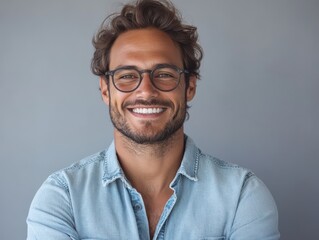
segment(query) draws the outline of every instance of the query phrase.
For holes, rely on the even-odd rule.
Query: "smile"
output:
[[[162,112],[165,110],[162,108],[134,108],[131,110],[135,113],[142,114],[157,114]]]

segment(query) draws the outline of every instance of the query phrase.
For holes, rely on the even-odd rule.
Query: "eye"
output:
[[[173,78],[174,76],[172,74],[168,73],[159,73],[154,77],[159,78]]]
[[[179,78],[178,74],[174,69],[168,68],[160,68],[162,69],[157,69],[154,73],[154,78],[158,80],[164,81],[168,80],[169,81],[174,80]]]
[[[133,79],[137,78],[137,76],[132,74],[127,74],[119,76],[120,79]]]
[[[125,70],[121,69],[123,70],[118,70],[114,75],[115,79],[119,81],[130,81],[134,80],[139,79],[139,75],[138,72],[130,70]]]

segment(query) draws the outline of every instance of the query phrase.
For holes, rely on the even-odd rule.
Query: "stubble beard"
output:
[[[173,138],[174,134],[182,127],[186,118],[186,108],[187,110],[186,99],[179,109],[177,109],[176,114],[172,118],[162,129],[158,130],[153,126],[151,121],[145,121],[143,130],[133,130],[129,125],[125,118],[119,112],[116,107],[110,104],[109,111],[110,117],[114,127],[124,136],[129,140],[137,144],[149,145],[156,144],[161,144],[168,143],[168,140]]]

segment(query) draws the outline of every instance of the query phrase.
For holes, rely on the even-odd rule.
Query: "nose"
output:
[[[142,78],[141,82],[139,86],[136,90],[137,95],[143,98],[147,99],[152,97],[156,97],[158,93],[157,89],[153,86],[150,76],[150,72],[143,72],[141,78],[142,76]]]

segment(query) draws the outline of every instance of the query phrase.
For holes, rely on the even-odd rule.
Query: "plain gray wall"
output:
[[[252,169],[267,185],[273,194],[279,208],[282,239],[292,240],[309,239],[319,239],[318,227],[319,201],[319,147],[319,0],[200,0],[174,0],[187,22],[198,26],[200,38],[205,54],[201,70],[202,78],[198,84],[197,96],[191,104],[190,119],[186,124],[186,131],[203,150],[217,157]],[[112,126],[109,120],[107,109],[102,102],[98,90],[98,80],[90,71],[89,67],[93,50],[91,39],[104,17],[120,6],[120,1],[100,0],[87,1],[83,0],[0,0],[0,148],[1,170],[0,179],[1,193],[0,204],[1,210],[0,239],[26,239],[25,221],[30,203],[36,191],[49,174],[108,146],[112,138]]]

